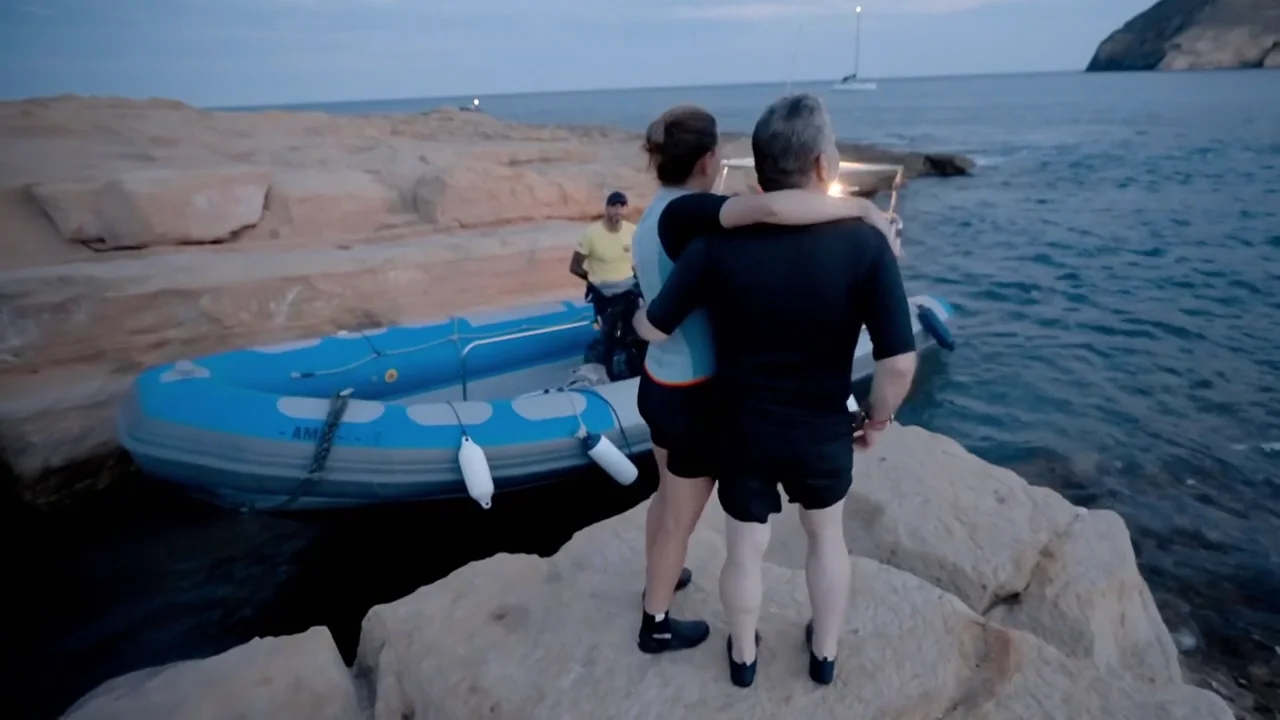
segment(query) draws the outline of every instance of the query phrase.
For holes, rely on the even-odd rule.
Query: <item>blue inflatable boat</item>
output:
[[[636,406],[637,379],[612,382],[584,375],[584,350],[596,334],[591,305],[566,300],[462,315],[440,322],[352,332],[206,356],[149,369],[135,379],[119,413],[118,440],[145,473],[181,485],[197,495],[229,507],[270,511],[321,509],[470,495],[488,508],[492,494],[554,480],[566,471],[596,462],[622,483],[635,478],[618,464],[650,448],[650,437]],[[945,302],[926,296],[911,297],[918,348],[952,343],[946,322],[952,311]],[[860,339],[852,375],[859,379],[873,371],[870,340]]]

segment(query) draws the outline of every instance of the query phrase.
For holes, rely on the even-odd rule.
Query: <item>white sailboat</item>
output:
[[[849,91],[874,90],[878,86],[872,81],[858,81],[858,75],[860,60],[860,35],[862,7],[856,5],[855,10],[856,19],[855,52],[855,62],[853,72],[843,77],[833,85],[833,90],[842,91]]]

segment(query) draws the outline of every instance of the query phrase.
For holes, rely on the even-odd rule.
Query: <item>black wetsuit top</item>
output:
[[[915,350],[910,308],[896,259],[883,233],[856,219],[799,227],[757,225],[693,241],[680,256],[663,289],[648,305],[647,316],[656,329],[669,335],[694,308],[706,306],[710,314],[717,361],[716,379],[728,430],[784,426],[807,428],[813,441],[849,443],[851,418],[846,406],[856,342],[864,325],[872,341],[876,361]]]

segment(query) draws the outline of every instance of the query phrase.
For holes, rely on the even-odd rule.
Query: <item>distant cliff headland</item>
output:
[[[1150,8],[1131,19],[1101,43],[1087,67],[1087,71],[1188,70],[1255,68],[1280,68],[1280,0],[1160,0]]]

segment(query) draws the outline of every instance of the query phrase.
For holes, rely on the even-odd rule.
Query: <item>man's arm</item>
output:
[[[886,238],[876,236],[872,258],[858,298],[872,343],[875,366],[867,408],[868,425],[871,430],[881,429],[899,408],[910,389],[917,365],[911,310],[896,258]]]
[[[700,239],[690,245],[678,261],[658,294],[649,304],[638,309],[633,319],[633,325],[639,336],[651,343],[664,342],[693,311],[703,303],[708,263],[708,240]]]
[[[658,223],[658,233],[664,250],[673,260],[678,258],[694,238],[718,236],[728,229],[759,223],[783,225],[808,225],[853,218],[862,218],[887,234],[889,227],[887,216],[871,201],[856,197],[834,197],[808,190],[784,190],[768,193],[728,197],[712,193],[690,193],[674,199],[663,210]]]
[[[588,273],[585,267],[585,264],[591,252],[591,239],[589,234],[584,232],[578,243],[577,247],[572,255],[569,267],[569,272],[584,281],[588,281]]]

